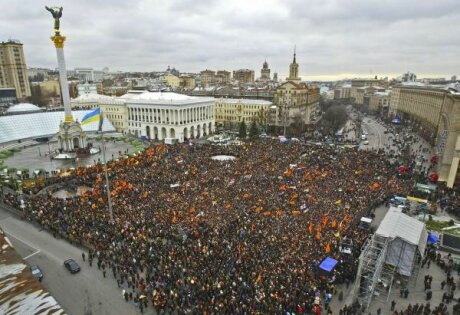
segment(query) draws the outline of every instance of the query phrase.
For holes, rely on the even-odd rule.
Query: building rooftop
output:
[[[242,99],[224,98],[219,98],[215,100],[222,101],[223,101],[227,103],[238,103],[247,104],[266,105],[272,105],[272,102],[264,100],[248,99]]]
[[[125,94],[119,97],[120,99],[139,100],[162,100],[179,101],[197,99],[197,97],[189,96],[182,94],[175,93],[171,92],[151,92],[142,90],[136,91],[138,90],[131,90]]]
[[[403,213],[398,209],[391,206],[375,233],[377,235],[392,239],[396,238],[400,238],[413,245],[419,246],[421,253],[423,253],[426,245],[427,233],[424,223]]]
[[[73,102],[86,102],[106,100],[115,100],[118,98],[114,97],[100,94],[88,93],[90,94],[83,94],[71,100]]]
[[[38,112],[42,111],[42,109],[35,105],[28,103],[19,103],[21,104],[14,105],[7,109],[9,110],[5,111],[8,113],[12,113],[31,112]]]
[[[53,136],[58,132],[60,123],[64,118],[64,111],[55,111],[51,112],[39,112],[0,116],[0,143],[5,143],[25,139],[30,139]],[[96,132],[98,129],[99,123],[98,121],[82,125],[83,130],[87,132]],[[74,119],[81,121],[82,117],[92,111],[88,110],[82,110],[80,111],[72,111]],[[115,131],[115,129],[108,119],[104,119],[102,127],[103,130],[108,132]]]
[[[57,302],[33,276],[29,268],[16,252],[9,241],[0,229],[0,244],[1,248],[0,263],[0,287],[2,288],[0,292],[0,314],[66,314]]]

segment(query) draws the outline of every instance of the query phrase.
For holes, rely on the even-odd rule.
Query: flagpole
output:
[[[103,120],[103,116],[102,109],[100,109],[100,119],[99,130],[101,131],[102,141],[103,158],[106,186],[107,197],[108,201],[109,219],[109,223],[113,224],[114,222],[113,212],[111,198],[111,193],[109,183],[108,172],[107,168],[106,153],[105,143],[103,130],[102,128]]]

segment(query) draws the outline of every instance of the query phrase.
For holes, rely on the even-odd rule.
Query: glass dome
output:
[[[21,104],[14,105],[7,109],[6,113],[11,113],[30,112],[38,112],[42,110],[37,106],[29,103],[19,103]]]

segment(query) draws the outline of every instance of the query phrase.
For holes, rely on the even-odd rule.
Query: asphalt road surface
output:
[[[47,232],[41,231],[34,225],[21,220],[0,207],[0,226],[9,238],[19,255],[30,265],[38,265],[44,273],[43,284],[60,304],[69,315],[118,315],[141,314],[132,302],[125,302],[122,296],[122,289],[118,289],[110,269],[107,273],[107,278],[103,278],[102,272],[98,270],[95,261],[90,268],[88,263],[82,261],[82,250],[62,239],[58,240]],[[72,275],[63,265],[63,261],[69,258],[75,259],[81,267],[81,272]],[[143,314],[154,314],[153,309],[150,304]]]
[[[363,132],[367,132],[367,139],[369,142],[369,144],[365,146],[363,141],[361,141],[360,146],[361,149],[374,149],[376,150],[383,147],[387,140],[386,134],[384,134],[386,127],[382,125],[373,119],[366,117],[363,119],[362,126]]]

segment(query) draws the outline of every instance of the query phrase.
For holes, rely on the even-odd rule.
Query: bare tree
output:
[[[297,114],[293,116],[293,121],[290,125],[290,129],[293,135],[299,136],[300,135],[305,131],[305,123],[300,113]]]

